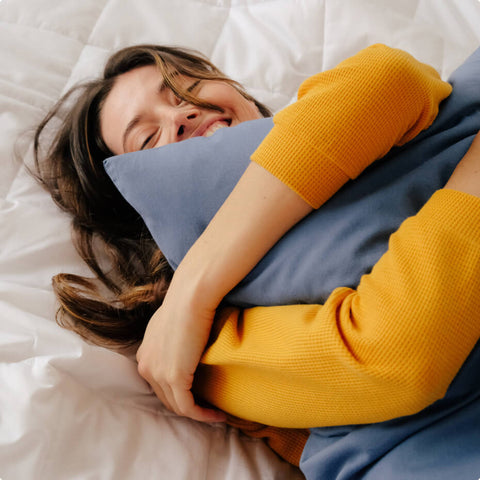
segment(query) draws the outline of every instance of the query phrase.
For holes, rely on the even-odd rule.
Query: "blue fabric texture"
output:
[[[330,200],[284,236],[262,261],[228,297],[229,301],[241,306],[323,302],[336,286],[357,286],[360,276],[367,273],[387,248],[389,235],[394,232],[405,218],[416,213],[436,189],[442,187],[480,129],[480,48],[450,77],[454,93],[442,103],[439,115],[432,126],[402,148],[396,148],[347,185]],[[302,456],[301,467],[307,479],[384,479],[469,480],[480,478],[480,348],[478,344],[444,398],[419,414],[374,425],[354,426],[313,429]],[[249,157],[273,125],[271,119],[262,119],[219,130],[211,138],[196,138],[165,147],[113,157],[104,162],[106,170],[121,193],[141,215],[171,265],[175,268],[226,198],[249,163]]]

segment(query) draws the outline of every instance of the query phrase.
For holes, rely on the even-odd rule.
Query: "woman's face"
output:
[[[105,101],[100,114],[101,134],[106,144],[114,154],[118,154],[157,147],[198,136],[210,136],[220,128],[234,126],[245,121],[261,118],[261,114],[253,102],[246,99],[233,87],[227,83],[219,81],[205,80],[198,81],[189,77],[177,77],[179,84],[193,93],[197,98],[220,107],[224,112],[202,108],[180,100],[171,90],[164,85],[162,75],[155,66],[145,66],[130,71],[119,76]]]

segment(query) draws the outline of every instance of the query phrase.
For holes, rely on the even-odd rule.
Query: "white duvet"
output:
[[[235,430],[219,425],[204,425],[171,415],[163,408],[137,374],[134,359],[86,343],[72,333],[57,326],[54,319],[56,306],[49,279],[59,271],[88,273],[71,245],[68,220],[24,170],[15,157],[31,162],[31,129],[67,88],[79,80],[97,75],[109,53],[122,46],[146,42],[188,46],[202,51],[231,76],[243,83],[252,94],[276,110],[293,101],[299,83],[309,75],[332,66],[370,44],[380,42],[404,49],[437,68],[444,79],[480,44],[480,0],[16,0],[0,0],[0,439],[0,480],[115,479],[206,479],[210,480],[295,479],[302,476],[276,457],[262,442],[244,437]]]

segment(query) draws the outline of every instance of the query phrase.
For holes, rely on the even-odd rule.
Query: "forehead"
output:
[[[160,73],[155,66],[150,65],[137,68],[122,74],[118,76],[115,80],[112,88],[105,100],[102,110],[113,108],[119,103],[124,106],[130,103],[134,100],[142,98],[142,93],[150,86],[158,83],[162,78]]]
[[[120,151],[122,134],[131,118],[133,118],[149,101],[149,92],[158,88],[162,78],[161,74],[155,66],[150,65],[148,66],[140,67],[122,74],[117,77],[110,92],[104,100],[100,113],[100,123],[101,135],[109,148],[114,151]]]

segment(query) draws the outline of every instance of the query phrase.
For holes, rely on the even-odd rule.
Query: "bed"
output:
[[[171,414],[158,402],[145,382],[138,376],[133,354],[123,355],[89,344],[55,323],[56,302],[51,287],[51,277],[58,272],[89,273],[78,257],[70,240],[69,221],[26,171],[22,164],[32,162],[32,129],[63,92],[78,81],[98,75],[108,54],[120,47],[144,42],[186,46],[198,49],[275,111],[293,101],[300,81],[312,74],[329,68],[364,47],[379,42],[404,49],[434,66],[445,80],[480,44],[480,0],[406,0],[400,3],[387,0],[84,0],[0,0],[1,44],[0,105],[0,164],[0,479],[194,479],[302,479],[302,474],[279,458],[260,440],[248,438],[229,426],[200,424]]]

